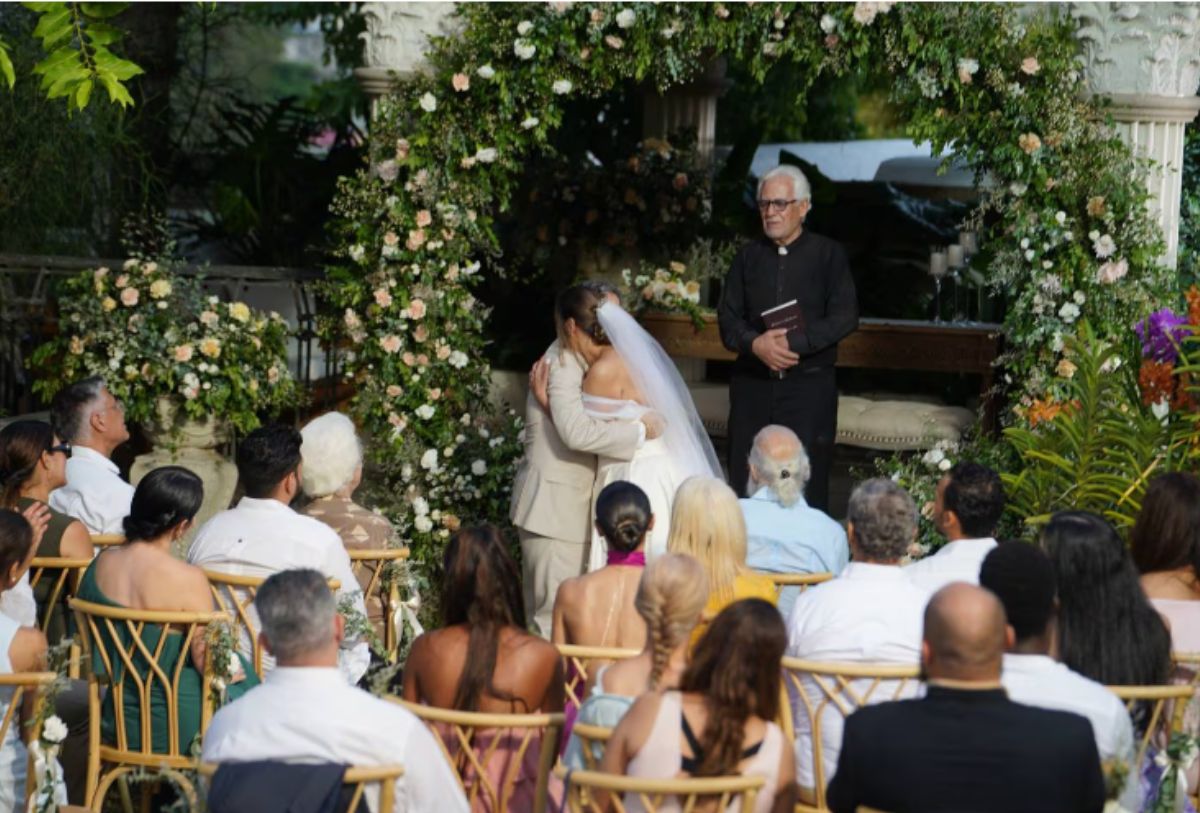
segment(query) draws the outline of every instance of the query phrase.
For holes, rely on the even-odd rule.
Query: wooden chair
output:
[[[91,541],[94,547],[99,549],[106,547],[124,544],[125,538],[123,534],[91,534]]]
[[[821,733],[828,713],[836,713],[839,723],[860,707],[913,696],[920,684],[920,667],[916,664],[880,664],[817,662],[785,657],[782,662],[784,673],[784,690],[788,697],[783,704],[781,726],[789,740],[796,741],[796,722],[802,712],[809,730],[802,734],[810,739],[813,787],[805,787],[799,783],[799,801],[796,807],[797,813],[815,813],[828,810],[825,798],[826,784],[831,777],[826,777]]]
[[[1187,684],[1156,686],[1106,686],[1123,701],[1137,725],[1144,722],[1144,731],[1139,742],[1134,765],[1139,772],[1152,743],[1165,746],[1171,734],[1182,731],[1184,713],[1188,703],[1194,695],[1196,689]]]
[[[377,599],[381,605],[384,625],[382,638],[387,661],[392,664],[398,660],[402,630],[396,615],[401,603],[398,583],[393,579],[385,578],[389,567],[392,563],[409,558],[409,550],[406,546],[401,548],[381,549],[348,550],[352,569],[360,586],[367,582],[363,589],[364,600]]]
[[[592,771],[599,770],[599,757],[595,754],[598,752],[602,755],[613,732],[613,728],[587,724],[576,721],[572,729],[572,734],[580,739],[581,751],[586,769]]]
[[[555,773],[565,780],[565,808],[572,813],[601,813],[610,810],[622,813],[627,810],[625,796],[635,797],[647,813],[656,813],[661,810],[680,810],[686,813],[699,810],[725,811],[740,800],[740,811],[754,811],[756,798],[766,782],[763,776],[741,776],[671,779],[650,779],[590,771],[570,771],[560,768]]]
[[[148,770],[175,781],[194,809],[196,802],[195,787],[183,772],[193,770],[196,764],[187,746],[179,747],[180,716],[179,711],[180,680],[190,659],[191,644],[204,634],[206,625],[230,620],[224,613],[138,610],[108,606],[73,598],[69,603],[75,612],[86,658],[90,728],[86,799],[93,810],[100,811],[111,785],[126,775]],[[211,659],[207,660],[201,678],[199,734],[203,736],[213,713],[210,688],[212,680]],[[107,696],[113,707],[116,743],[101,743],[101,686],[107,686]],[[153,701],[157,699],[166,708],[166,752],[154,750]],[[165,643],[178,635],[180,653],[173,665],[164,662]],[[138,743],[132,746],[126,723],[128,713],[139,716]]]
[[[562,713],[504,714],[466,712],[437,708],[389,697],[423,720],[433,733],[458,778],[471,807],[498,813],[515,808],[513,798],[526,760],[536,753],[538,766],[532,812],[543,813],[548,809],[551,770],[559,754],[564,718]],[[493,781],[496,763],[505,760],[499,782]]]
[[[55,672],[25,672],[4,674],[0,675],[0,687],[12,688],[13,692],[0,722],[0,743],[7,735],[10,727],[17,724],[18,716],[28,693],[34,692],[33,711],[32,719],[37,719],[46,689],[59,677]],[[26,779],[26,797],[30,798],[36,788],[38,778],[35,774],[32,755],[27,762]],[[22,740],[28,741],[40,736],[40,726],[30,730],[18,732]]]
[[[39,584],[48,584],[48,593],[42,617],[38,621],[39,628],[47,633],[55,609],[60,606],[66,609],[66,599],[74,595],[83,573],[93,560],[56,557],[34,557],[29,570],[29,582],[32,589],[36,590]]]
[[[777,596],[782,594],[784,588],[791,586],[798,587],[801,593],[811,586],[829,581],[834,578],[834,574],[828,572],[810,573],[776,573],[760,571],[755,571],[756,574],[766,577],[776,585]]]
[[[564,663],[564,696],[567,703],[574,703],[577,707],[582,704],[587,683],[594,661],[609,662],[629,658],[640,654],[640,650],[632,649],[581,646],[565,644],[556,644]]]
[[[378,803],[371,808],[377,813],[395,813],[395,784],[404,776],[404,767],[398,764],[388,765],[353,767],[347,768],[343,777],[343,785],[353,786],[352,796],[346,809],[349,813],[354,813],[367,792],[368,786],[378,785]],[[221,765],[217,763],[199,763],[198,773],[210,781]]]

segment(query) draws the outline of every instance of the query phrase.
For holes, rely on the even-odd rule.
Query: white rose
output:
[[[433,528],[433,524],[431,519],[426,516],[417,516],[414,521],[414,526],[417,531],[423,533],[429,533]]]
[[[568,93],[572,90],[573,86],[569,80],[563,79],[559,79],[554,82],[552,86],[552,91],[558,95],[564,95]]]
[[[414,411],[416,415],[423,420],[429,420],[434,416],[436,409],[431,405],[427,404],[423,404]]]
[[[428,449],[422,456],[420,460],[420,466],[426,470],[436,470],[438,465],[438,451],[435,449]]]
[[[491,79],[495,76],[495,69],[489,64],[481,66],[476,70],[476,74],[481,78],[486,80]]]
[[[938,465],[938,469],[944,472],[950,470],[952,467],[952,462],[948,459],[943,459]]]
[[[536,46],[524,39],[519,39],[514,42],[513,48],[514,53],[519,59],[527,61],[535,55],[536,51]]]
[[[619,28],[624,29],[629,29],[636,23],[636,14],[634,10],[628,8],[623,10],[616,15],[616,21]]]
[[[933,466],[937,465],[945,459],[944,451],[940,448],[934,447],[928,451],[923,455],[922,460],[926,465]]]
[[[824,14],[820,20],[820,27],[823,33],[830,34],[837,28],[837,20],[831,14]]]
[[[497,149],[493,147],[479,149],[474,157],[478,161],[482,163],[491,163],[496,160],[498,153]]]
[[[43,725],[42,738],[49,743],[56,744],[63,742],[68,734],[68,730],[66,725],[57,715],[53,715],[46,719]]]
[[[428,502],[424,497],[418,496],[413,498],[412,502],[412,506],[415,514],[419,516],[427,515],[430,511]]]
[[[523,37],[529,34],[533,28],[533,22],[526,20],[522,20],[517,27],[518,34]]]
[[[1056,222],[1060,225],[1065,224],[1067,216],[1065,212],[1060,210],[1056,212],[1055,217]]]
[[[521,124],[522,129],[529,130],[537,127],[540,122],[538,118],[531,116],[522,121]]]
[[[455,349],[448,358],[448,363],[453,367],[457,369],[461,369],[467,365],[469,361],[468,356],[463,352]]]
[[[471,464],[472,475],[481,476],[485,474],[487,470],[487,466],[484,460],[478,459]]]
[[[419,106],[427,112],[434,112],[437,107],[437,101],[435,96],[431,92],[427,92],[419,99]]]
[[[1073,295],[1073,299],[1076,304],[1082,306],[1086,301],[1086,296],[1082,291],[1076,290]]]

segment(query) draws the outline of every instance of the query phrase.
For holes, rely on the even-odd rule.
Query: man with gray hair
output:
[[[819,510],[808,506],[804,498],[804,490],[810,475],[809,459],[799,438],[787,426],[769,425],[758,432],[750,453],[747,498],[739,500],[747,526],[747,564],[752,570],[774,573],[841,573],[849,558],[847,538],[841,525]],[[787,587],[780,593],[779,608],[785,619],[800,592],[798,587]]]
[[[458,781],[434,738],[418,718],[400,706],[348,685],[338,669],[338,654],[344,631],[344,619],[337,613],[334,598],[324,575],[310,568],[277,572],[263,583],[255,600],[262,627],[259,640],[276,657],[277,667],[266,675],[264,682],[216,713],[204,737],[202,760],[219,764],[269,761],[298,764],[332,764],[356,766],[403,764],[404,774],[396,786],[397,811],[468,811],[468,806]],[[367,790],[367,801],[373,812],[378,810],[378,787]]]
[[[788,426],[800,437],[811,459],[812,472],[807,502],[822,511],[828,507],[828,483],[836,432],[837,392],[834,367],[837,343],[858,327],[858,307],[854,283],[844,249],[837,242],[807,231],[803,225],[811,207],[811,191],[805,175],[795,166],[781,165],[763,175],[759,182],[757,200],[764,236],[743,246],[734,259],[723,286],[718,318],[723,345],[738,356],[730,383],[729,458],[730,481],[738,487],[747,480],[746,461],[755,434],[768,423]]]
[[[891,479],[877,478],[860,483],[851,494],[848,511],[848,538],[853,560],[835,580],[808,589],[798,597],[789,616],[787,655],[807,660],[846,663],[917,664],[920,660],[924,610],[929,595],[911,582],[899,565],[918,531],[918,513],[912,498]],[[804,706],[794,694],[791,698],[796,729],[797,780],[802,788],[815,788],[811,727]],[[821,717],[822,764],[826,783],[834,774],[841,742],[843,715],[830,704]],[[802,678],[804,690],[813,704],[823,703],[824,693],[811,679]],[[871,694],[875,701],[895,699],[896,689],[885,682]],[[858,689],[864,692],[869,681]]]

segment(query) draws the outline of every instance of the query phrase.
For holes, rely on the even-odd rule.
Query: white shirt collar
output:
[[[985,554],[998,544],[995,539],[988,538],[961,539],[946,543],[935,555],[937,556],[976,555],[981,553]]]
[[[87,446],[77,445],[72,444],[72,458],[98,465],[119,476],[120,471],[118,466],[109,458],[97,451]]]
[[[849,562],[838,578],[843,579],[870,580],[888,580],[899,581],[908,578],[899,565],[886,565],[863,562]]]
[[[271,685],[286,687],[310,688],[314,689],[334,687],[341,689],[349,688],[346,679],[338,667],[291,667],[277,666],[264,676],[264,682]]]
[[[1003,658],[1003,668],[1007,671],[1016,671],[1027,673],[1043,674],[1065,668],[1062,664],[1047,655],[1041,654],[1013,653],[1004,653]]]
[[[292,511],[291,507],[278,500],[271,498],[252,498],[244,495],[238,503],[237,508],[240,509],[262,511]]]

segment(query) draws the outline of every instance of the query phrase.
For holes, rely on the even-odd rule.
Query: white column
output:
[[[366,21],[366,31],[361,35],[364,41],[364,66],[355,70],[356,77],[371,100],[373,117],[379,99],[388,93],[395,81],[410,77],[426,67],[425,55],[430,36],[454,34],[462,23],[451,16],[456,4],[451,2],[371,2],[363,4],[360,12]]]
[[[1091,93],[1112,99],[1111,111],[1120,137],[1142,156],[1155,162],[1145,181],[1152,196],[1151,209],[1159,221],[1167,245],[1163,263],[1174,269],[1177,261],[1184,130],[1200,111],[1200,99],[1195,95],[1200,82],[1200,5],[1188,2],[1148,3],[1088,3],[1071,3],[1071,14],[1082,25],[1077,35],[1084,46],[1086,82]]]

